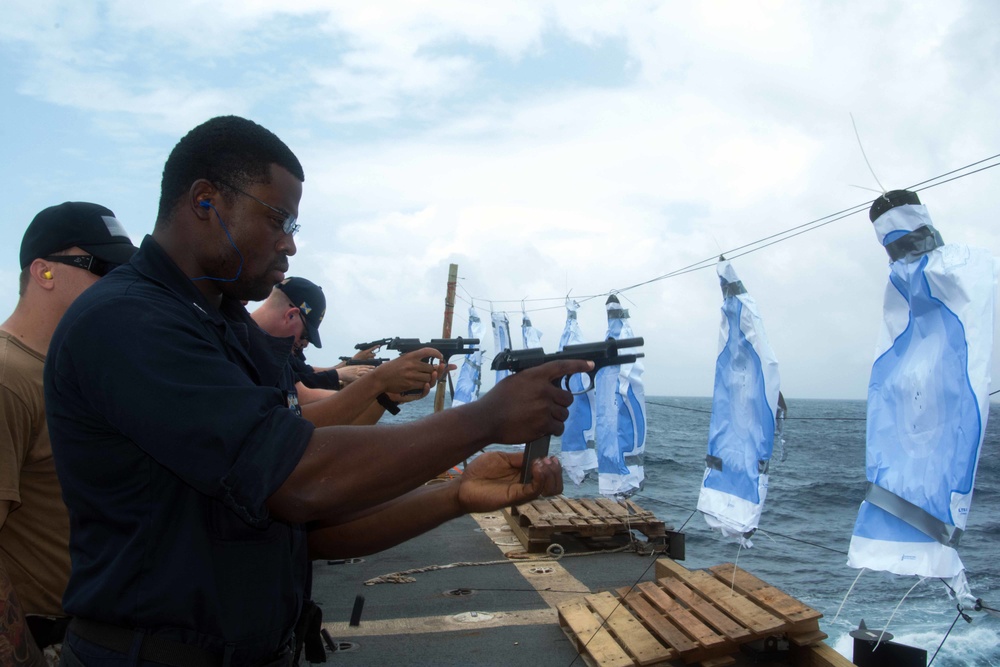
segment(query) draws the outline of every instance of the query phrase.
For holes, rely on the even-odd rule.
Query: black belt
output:
[[[151,635],[145,635],[137,640],[141,642],[138,658],[159,663],[173,667],[219,667],[224,663],[221,654],[188,644]],[[140,632],[138,631],[86,619],[74,618],[70,624],[69,631],[87,641],[100,646],[126,655],[130,654]],[[258,663],[258,667],[279,667],[291,664],[291,655],[286,649]]]

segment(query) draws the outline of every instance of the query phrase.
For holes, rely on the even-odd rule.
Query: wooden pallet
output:
[[[609,537],[619,534],[626,534],[631,530],[638,530],[650,540],[661,539],[665,536],[664,522],[657,519],[653,513],[643,509],[630,500],[615,501],[607,498],[589,499],[585,498],[571,499],[561,496],[535,501],[503,510],[505,517],[525,549],[530,552],[543,551],[551,544],[555,534],[569,534],[584,538]]]
[[[724,564],[700,571],[690,571],[670,559],[659,559],[656,564],[656,581],[640,583],[632,589],[621,588],[614,592],[600,592],[558,605],[560,624],[588,665],[602,667],[625,667],[700,663],[704,667],[717,667],[734,664],[743,644],[775,637],[786,639],[800,661],[786,664],[831,665],[851,664],[820,642],[828,636],[819,629],[821,614],[781,591],[731,564]]]

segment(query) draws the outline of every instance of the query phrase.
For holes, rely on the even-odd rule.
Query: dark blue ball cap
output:
[[[20,249],[20,265],[22,270],[33,261],[73,247],[78,247],[101,260],[115,264],[126,264],[136,250],[123,226],[110,209],[97,204],[85,202],[65,202],[44,209],[35,216],[25,232]]]
[[[296,277],[290,277],[275,286],[281,290],[300,311],[304,317],[307,329],[309,343],[318,348],[322,348],[319,329],[325,315],[326,305],[326,300],[321,287],[304,278]]]

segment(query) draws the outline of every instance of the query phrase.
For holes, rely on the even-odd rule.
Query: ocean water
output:
[[[686,566],[691,570],[737,559],[740,566],[825,614],[820,626],[829,636],[828,643],[850,659],[854,643],[848,634],[863,618],[869,628],[884,629],[900,600],[919,579],[866,571],[843,602],[859,571],[846,566],[847,552],[854,523],[865,491],[865,401],[789,399],[784,461],[772,460],[768,494],[753,548],[740,550],[710,530],[701,515],[695,512],[704,467],[711,405],[711,398],[648,397],[646,487],[632,499],[686,534]],[[959,549],[973,593],[989,607],[1000,610],[1000,404],[991,407],[968,524]],[[959,612],[941,582],[928,580],[916,586],[899,607],[886,630],[900,643],[925,649],[931,659]],[[1000,617],[967,609],[971,623],[958,619],[933,664],[940,667],[1000,665]],[[567,484],[567,495],[596,495],[596,482],[586,482],[578,488]]]
[[[887,629],[896,642],[928,650],[928,661],[941,646],[934,667],[1000,666],[1000,616],[966,608],[971,623],[960,618],[948,632],[959,613],[942,582],[866,571],[844,601],[859,571],[846,566],[847,552],[856,515],[865,491],[865,400],[788,400],[788,416],[785,426],[785,461],[772,460],[768,494],[753,548],[739,550],[738,545],[723,540],[695,510],[704,468],[711,404],[711,398],[647,397],[646,486],[632,500],[686,534],[686,568],[696,569],[731,561],[823,613],[821,627],[829,636],[826,642],[850,659],[854,644],[848,633],[863,619],[869,628]],[[967,528],[959,547],[972,593],[988,607],[1000,610],[1000,404],[992,403]],[[566,481],[566,496],[597,496],[597,480],[587,479],[578,487]],[[404,408],[407,420],[433,408],[431,399]],[[635,579],[646,565],[636,565]]]

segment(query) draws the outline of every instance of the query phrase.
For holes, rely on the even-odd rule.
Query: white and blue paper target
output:
[[[472,402],[478,399],[481,386],[481,374],[484,343],[482,321],[475,306],[470,306],[468,318],[468,339],[479,339],[478,351],[470,355],[466,355],[455,384],[455,391],[452,401],[452,407]]]
[[[579,486],[588,472],[597,468],[597,460],[595,436],[596,420],[596,408],[595,391],[585,391],[590,380],[584,375],[579,374],[570,377],[569,386],[574,395],[561,439],[561,449],[560,458],[563,469],[570,479]],[[585,343],[577,315],[579,304],[574,300],[566,298],[567,318],[559,344],[560,351],[568,345],[576,345]]]
[[[908,204],[889,208],[874,221],[876,234],[893,259],[884,297],[884,316],[868,389],[866,471],[869,488],[856,520],[849,551],[848,566],[948,580],[961,598],[969,596],[963,565],[956,549],[970,511],[975,476],[988,413],[996,273],[995,261],[986,250],[942,242],[924,205]]]
[[[639,358],[635,363],[606,367],[597,372],[595,383],[596,401],[596,435],[599,493],[609,497],[627,497],[642,489],[644,481],[644,459],[646,436],[646,415],[642,362]],[[608,321],[607,338],[621,339],[635,337],[631,327],[628,310],[622,308],[618,299],[613,294],[606,302]]]
[[[768,473],[775,437],[775,415],[778,405],[780,383],[777,360],[770,346],[754,299],[748,294],[728,260],[720,259],[717,269],[723,294],[722,313],[706,465],[697,507],[710,527],[719,530],[723,536],[751,547],[750,537],[757,529],[768,488]]]

